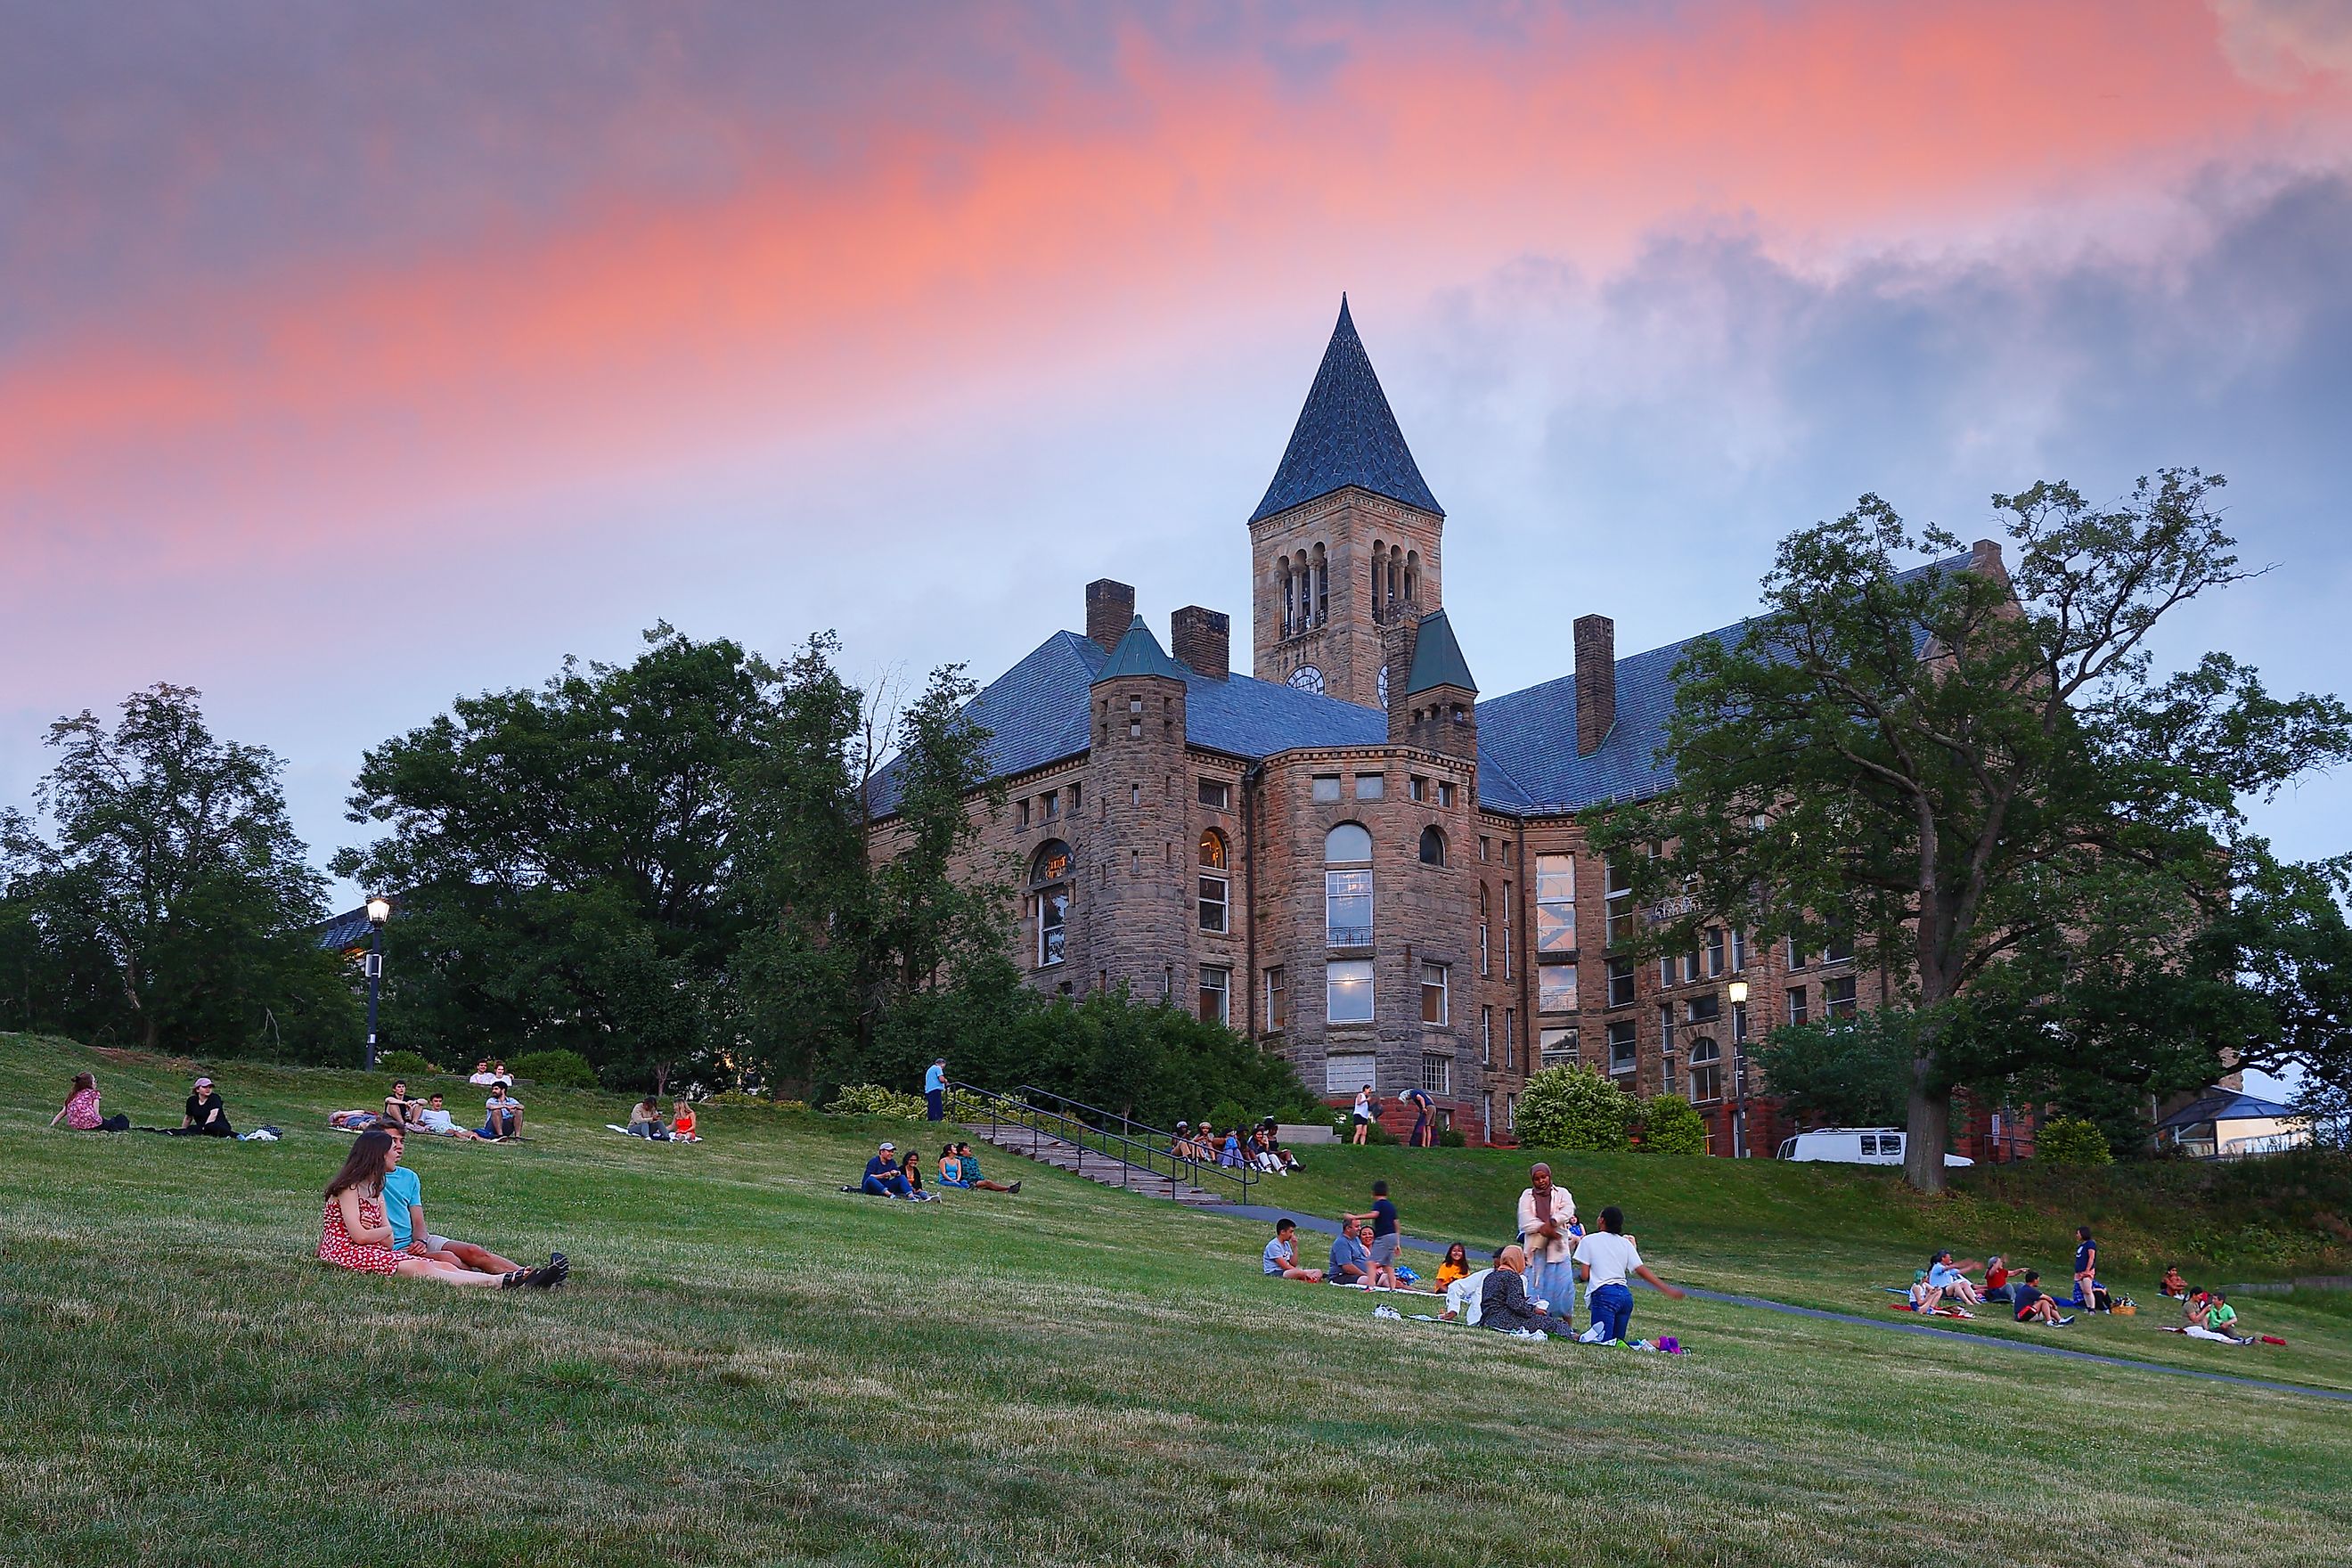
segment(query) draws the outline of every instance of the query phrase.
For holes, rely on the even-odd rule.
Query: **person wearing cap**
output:
[[[934,1123],[942,1122],[945,1116],[946,1059],[943,1056],[937,1058],[926,1071],[924,1085],[928,1121]]]
[[[192,1092],[185,1103],[183,1124],[179,1129],[166,1131],[169,1135],[229,1137],[234,1135],[226,1115],[224,1103],[212,1079],[200,1075],[194,1081]]]
[[[902,1172],[894,1142],[885,1141],[879,1144],[877,1153],[868,1161],[860,1190],[866,1194],[893,1196],[912,1199],[914,1194]]]

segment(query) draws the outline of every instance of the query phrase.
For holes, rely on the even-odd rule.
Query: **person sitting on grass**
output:
[[[1529,1331],[1573,1340],[1577,1333],[1571,1320],[1555,1316],[1528,1300],[1525,1288],[1526,1253],[1516,1244],[1505,1247],[1494,1269],[1489,1272],[1481,1288],[1478,1325],[1500,1331]]]
[[[1297,1267],[1295,1221],[1286,1215],[1277,1221],[1274,1238],[1267,1243],[1262,1253],[1262,1273],[1266,1276],[1307,1282],[1320,1282],[1326,1278],[1323,1271]]]
[[[488,1058],[478,1059],[472,1073],[467,1079],[469,1086],[487,1088],[499,1084],[501,1080],[499,1074],[493,1071]]]
[[[1435,1291],[1444,1292],[1454,1283],[1467,1277],[1470,1272],[1467,1261],[1466,1247],[1464,1243],[1458,1241],[1450,1245],[1436,1272],[1433,1286]]]
[[[341,1170],[326,1187],[318,1258],[330,1264],[357,1272],[425,1278],[457,1286],[547,1289],[561,1284],[568,1276],[568,1264],[556,1258],[538,1268],[500,1273],[481,1272],[433,1258],[412,1255],[394,1247],[394,1232],[385,1215],[383,1191],[395,1155],[395,1140],[388,1131],[373,1130],[359,1134]]]
[[[415,1130],[425,1133],[472,1141],[483,1141],[485,1135],[473,1130],[456,1126],[452,1117],[446,1108],[444,1096],[437,1092],[430,1096],[425,1109],[417,1114]]]
[[[2189,1293],[2189,1286],[2180,1273],[2176,1263],[2168,1263],[2159,1283],[2159,1295],[2170,1299],[2186,1299]]]
[[[1942,1290],[1930,1283],[1927,1270],[1915,1270],[1914,1279],[1908,1289],[1908,1308],[1918,1315],[1934,1315],[1941,1309]]]
[[[1626,1282],[1628,1272],[1638,1276],[1670,1299],[1683,1300],[1686,1292],[1661,1279],[1642,1259],[1633,1240],[1624,1235],[1622,1209],[1611,1205],[1600,1213],[1600,1228],[1578,1239],[1574,1254],[1580,1275],[1586,1286],[1588,1310],[1599,1342],[1620,1342],[1625,1339],[1633,1303]]]
[[[405,1079],[395,1079],[384,1100],[382,1122],[388,1127],[412,1127],[417,1124],[417,1113],[422,1108],[422,1102],[411,1097]]]
[[[2210,1333],[2223,1337],[2236,1343],[2252,1343],[2252,1340],[2237,1328],[2238,1315],[2228,1301],[2225,1293],[2217,1289],[2210,1293],[2202,1326]]]
[[[912,1194],[919,1198],[928,1196],[924,1191],[919,1151],[910,1147],[899,1161],[899,1173]]]
[[[699,1142],[695,1113],[692,1104],[683,1098],[674,1099],[670,1130],[672,1142]]]
[[[2018,1322],[2039,1322],[2051,1326],[2064,1326],[2073,1322],[2074,1318],[2059,1313],[2056,1300],[2040,1288],[2038,1270],[2027,1269],[2024,1274],[2022,1283],[2014,1288],[2014,1321]]]
[[[2006,1255],[1994,1255],[1986,1261],[1985,1282],[1979,1294],[1985,1302],[1998,1304],[2013,1304],[2009,1282],[2011,1273]]]
[[[1360,1224],[1352,1216],[1343,1220],[1341,1232],[1333,1241],[1328,1258],[1327,1280],[1334,1285],[1360,1286],[1369,1283],[1371,1268],[1370,1253],[1363,1241]]]
[[[520,1137],[523,1105],[511,1098],[505,1085],[493,1084],[489,1097],[486,1100],[486,1121],[478,1135],[485,1140],[495,1141]]]
[[[942,1186],[962,1189],[971,1185],[962,1177],[962,1170],[958,1143],[951,1142],[943,1146],[937,1166],[939,1181]]]
[[[193,1137],[207,1136],[226,1138],[234,1136],[222,1099],[210,1077],[200,1076],[195,1080],[184,1106],[183,1122],[177,1129],[153,1129],[170,1136]]]
[[[130,1126],[128,1115],[103,1116],[100,1110],[101,1099],[93,1074],[86,1071],[75,1075],[70,1091],[58,1112],[52,1117],[50,1126],[56,1127],[61,1120],[68,1129],[79,1131],[99,1131],[121,1132]]]
[[[1483,1313],[1482,1291],[1485,1282],[1494,1269],[1491,1261],[1488,1267],[1469,1274],[1444,1288],[1444,1306],[1441,1320],[1449,1321],[1459,1319],[1472,1326],[1479,1325]],[[1493,1257],[1497,1261],[1501,1255],[1499,1249]]]
[[[877,1152],[868,1162],[866,1167],[860,1190],[866,1194],[893,1196],[904,1199],[913,1199],[916,1194],[905,1180],[894,1142],[885,1141],[878,1145]]]
[[[1956,1265],[1949,1249],[1938,1250],[1932,1258],[1927,1274],[1928,1282],[1948,1297],[1967,1305],[1982,1305],[1984,1298],[1967,1276],[1967,1271],[1976,1267],[1974,1261]]]
[[[1019,1180],[1008,1184],[987,1179],[982,1175],[978,1160],[970,1143],[964,1141],[955,1146],[962,1185],[971,1189],[1018,1194],[1023,1184]]]
[[[1222,1142],[1219,1158],[1220,1168],[1239,1169],[1244,1164],[1239,1128],[1236,1126],[1228,1130]]]
[[[649,1093],[632,1108],[626,1131],[629,1135],[642,1137],[656,1141],[669,1141],[669,1129],[662,1118],[654,1095]]]
[[[413,1256],[429,1258],[481,1273],[504,1275],[519,1271],[522,1267],[484,1247],[432,1233],[422,1208],[421,1181],[416,1173],[401,1163],[404,1148],[404,1135],[396,1130],[388,1130],[393,1141],[391,1164],[383,1181],[382,1194],[385,1219],[393,1233],[393,1249]],[[568,1260],[562,1252],[551,1253],[550,1263],[568,1269]]]

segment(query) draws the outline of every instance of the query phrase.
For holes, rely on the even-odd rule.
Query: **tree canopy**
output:
[[[1940,1190],[1953,1089],[1969,1071],[1960,1004],[2011,1018],[2095,983],[2123,989],[2151,954],[2172,955],[2233,908],[2248,862],[2242,804],[2352,753],[2352,713],[2328,696],[2272,697],[2253,671],[2216,652],[2170,674],[2158,670],[2150,640],[2173,610],[2246,577],[2211,501],[2221,479],[2175,468],[2104,509],[2061,482],[1992,499],[2014,564],[1934,526],[1913,530],[1879,497],[1784,540],[1764,584],[1762,610],[1733,638],[1699,640],[1684,656],[1667,739],[1677,783],[1664,796],[1606,811],[1592,834],[1657,916],[1636,944],[1650,951],[1685,949],[1717,921],[1815,947],[1851,941],[1860,963],[1883,969],[1919,1016],[1906,1090],[1906,1174],[1922,1190]],[[2014,1027],[2003,1049],[2046,1063],[2096,1042],[2065,1031]],[[2206,1062],[2244,1039],[2201,1039]]]

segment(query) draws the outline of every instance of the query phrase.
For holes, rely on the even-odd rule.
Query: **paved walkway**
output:
[[[2074,1350],[2061,1346],[1943,1328],[1915,1321],[1888,1321],[1863,1315],[1801,1306],[1760,1298],[1685,1287],[1692,1298],[1780,1314],[2007,1350],[2352,1404],[2352,1391],[2335,1390]],[[1265,1205],[1227,1205],[1203,1211],[1213,1215],[1252,1218],[1270,1224],[1281,1217],[1291,1217],[1301,1229],[1337,1236],[1338,1222]],[[1442,1257],[1447,1246],[1407,1236],[1402,1242],[1406,1248]]]

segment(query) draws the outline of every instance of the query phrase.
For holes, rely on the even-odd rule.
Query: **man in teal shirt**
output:
[[[405,1140],[397,1129],[387,1129],[393,1139],[393,1167],[385,1176],[382,1194],[387,1223],[394,1233],[394,1249],[455,1264],[479,1272],[504,1274],[517,1270],[520,1266],[485,1248],[431,1233],[422,1208],[421,1181],[414,1171],[400,1163]]]

